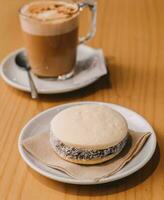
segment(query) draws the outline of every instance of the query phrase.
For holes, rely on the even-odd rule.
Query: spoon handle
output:
[[[31,90],[31,97],[34,99],[38,98],[38,93],[35,85],[33,79],[31,75],[30,70],[27,70],[29,81],[30,86]]]

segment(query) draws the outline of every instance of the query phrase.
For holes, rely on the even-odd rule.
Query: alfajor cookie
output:
[[[94,164],[101,163],[110,159],[111,159],[121,152],[126,144],[128,136],[128,128],[127,123],[123,116],[118,112],[112,109],[108,106],[103,105],[99,104],[86,104],[84,105],[79,105],[70,107],[62,111],[55,115],[50,124],[50,142],[55,152],[61,157],[66,160],[74,163],[83,164]]]

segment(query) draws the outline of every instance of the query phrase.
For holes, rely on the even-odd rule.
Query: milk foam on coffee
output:
[[[21,8],[20,12],[24,17],[20,19],[21,21],[22,30],[30,34],[37,35],[46,35],[44,36],[53,35],[58,35],[66,33],[71,31],[77,27],[78,25],[78,8],[77,4],[61,1],[35,1],[37,2],[33,2],[26,5]],[[28,20],[25,18],[28,17]]]

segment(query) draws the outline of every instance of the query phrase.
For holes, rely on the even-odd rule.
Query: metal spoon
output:
[[[38,97],[38,93],[32,77],[30,72],[31,68],[28,62],[27,57],[24,52],[21,52],[17,54],[15,58],[15,61],[18,66],[23,69],[26,70],[28,74],[29,82],[31,90],[31,96],[34,100],[35,99]]]

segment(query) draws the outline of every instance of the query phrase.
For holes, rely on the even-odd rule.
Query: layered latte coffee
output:
[[[78,22],[79,10],[78,5],[70,1],[48,1],[36,1],[25,5],[21,8],[20,13],[20,19],[21,25],[23,32],[24,39],[31,68],[33,73],[41,77],[57,77],[61,75],[65,75],[70,73],[74,68],[76,60],[76,51],[78,40]]]

